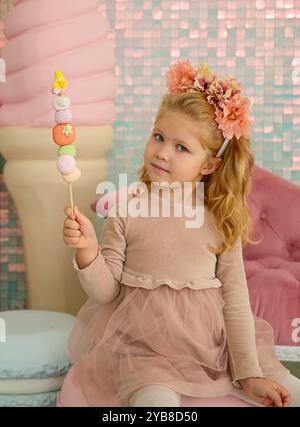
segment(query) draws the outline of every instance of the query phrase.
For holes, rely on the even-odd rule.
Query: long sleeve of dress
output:
[[[259,364],[256,346],[254,319],[250,303],[242,252],[242,243],[240,237],[232,248],[217,256],[218,260],[216,274],[222,283],[223,299],[225,303],[223,310],[228,347],[229,355],[229,364],[233,381],[233,385],[239,386],[236,380],[251,377],[263,377],[262,371]]]
[[[97,256],[87,267],[80,269],[77,262],[75,253],[73,260],[73,265],[78,275],[81,285],[89,297],[101,304],[108,303],[118,296],[120,289],[120,281],[122,274],[125,259],[126,243],[125,235],[126,229],[126,217],[118,217],[108,216],[105,221],[103,229],[101,245]]]

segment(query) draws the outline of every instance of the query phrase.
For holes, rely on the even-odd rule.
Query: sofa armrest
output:
[[[257,245],[247,245],[244,249],[244,255],[245,259],[257,259],[262,257],[271,255],[300,262],[300,186],[297,185],[273,173],[255,165],[252,176],[252,183],[250,192],[248,198],[248,203],[252,220],[254,226],[252,238],[255,240],[263,239],[261,243]]]

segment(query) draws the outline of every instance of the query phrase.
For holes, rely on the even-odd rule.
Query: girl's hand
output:
[[[274,407],[286,407],[290,405],[291,399],[290,392],[282,386],[273,380],[262,378],[251,377],[249,378],[242,379],[238,381],[241,385],[244,393],[252,399],[265,406]]]
[[[73,247],[77,249],[87,249],[98,245],[97,237],[93,225],[88,218],[81,213],[75,205],[74,209],[74,213],[72,213],[72,209],[68,207],[65,207],[64,211],[67,217],[64,221],[63,233],[63,237],[64,241],[68,246]]]

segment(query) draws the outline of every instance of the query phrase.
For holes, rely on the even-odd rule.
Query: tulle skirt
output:
[[[68,342],[71,359],[73,363],[72,374],[74,385],[80,390],[89,406],[127,406],[130,395],[139,388],[151,384],[161,384],[169,387],[182,395],[197,397],[212,397],[225,396],[231,393],[233,388],[229,366],[225,326],[222,310],[224,303],[222,296],[222,288],[214,288],[195,290],[187,287],[177,291],[166,284],[153,289],[129,286],[122,284],[119,296],[107,304],[99,305],[89,299],[79,311]],[[264,320],[254,315],[257,347],[260,366],[265,376],[278,381],[290,372],[278,360],[274,351],[274,341],[272,327]]]

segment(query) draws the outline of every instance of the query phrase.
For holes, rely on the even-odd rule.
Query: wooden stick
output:
[[[72,184],[69,182],[68,181],[69,193],[70,199],[72,212],[74,213],[74,208],[73,197],[72,188]]]

